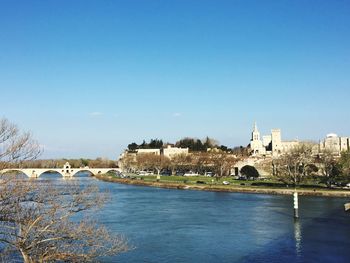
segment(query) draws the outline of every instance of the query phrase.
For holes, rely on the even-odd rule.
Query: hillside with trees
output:
[[[128,152],[135,152],[139,149],[160,149],[164,147],[169,144],[181,148],[188,148],[190,152],[205,152],[209,149],[218,149],[225,152],[232,152],[234,151],[240,154],[244,152],[243,146],[232,149],[224,145],[219,144],[218,140],[208,137],[201,140],[197,138],[186,137],[179,140],[174,143],[164,143],[162,139],[152,139],[148,142],[144,141],[140,144],[135,143],[137,142],[133,142],[128,145]]]

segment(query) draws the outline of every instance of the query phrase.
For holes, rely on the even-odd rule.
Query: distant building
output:
[[[280,155],[294,147],[300,144],[300,142],[296,140],[294,141],[282,141],[281,136],[281,129],[271,129],[271,135],[266,135],[261,138],[260,133],[255,122],[253,129],[250,144],[251,155],[256,156],[262,156],[271,155],[275,157]]]
[[[167,145],[167,147],[162,149],[160,153],[166,157],[170,158],[170,159],[177,155],[183,154],[187,155],[189,152],[189,148],[184,148],[174,147],[170,145]]]
[[[160,155],[160,149],[138,149],[136,150],[137,154],[149,154]]]
[[[339,137],[337,134],[333,133],[329,133],[324,140],[320,141],[319,148],[321,151],[326,149],[331,151],[335,154],[340,155],[341,152],[350,150],[350,137]]]
[[[187,154],[189,153],[189,149],[187,148],[182,148],[174,147],[171,145],[167,145],[167,147],[160,149],[137,149],[136,152],[137,155],[142,154],[147,154],[162,155],[167,157],[171,159],[172,158],[177,155],[183,154]]]
[[[267,148],[271,141],[267,136],[264,136],[264,140],[263,141],[262,141],[260,137],[260,133],[258,130],[256,123],[255,122],[254,127],[252,133],[250,144],[251,154],[255,156],[260,155],[266,155]],[[264,146],[263,142],[266,144],[266,146]],[[271,139],[271,135],[270,138]]]

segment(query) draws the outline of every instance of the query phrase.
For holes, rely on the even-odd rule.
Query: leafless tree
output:
[[[162,170],[162,169],[166,169],[166,168],[170,167],[170,159],[167,157],[163,155],[153,155],[153,156],[150,161],[152,166],[156,171],[158,175],[159,175]]]
[[[152,169],[150,159],[150,155],[154,155],[150,153],[143,153],[141,154],[137,154],[136,157],[136,161],[137,169],[140,170],[145,170]]]
[[[99,226],[87,217],[77,221],[73,220],[77,214],[99,208],[105,201],[106,195],[99,192],[95,186],[82,186],[71,181],[58,185],[53,185],[49,182],[34,180],[13,180],[12,176],[5,176],[1,184],[0,205],[0,242],[5,245],[1,252],[5,255],[12,256],[17,253],[22,256],[24,262],[28,263],[37,262],[59,261],[80,262],[90,261],[101,256],[112,255],[129,250],[124,237],[110,235],[105,227]]]
[[[170,165],[172,172],[173,176],[175,174],[177,170],[184,170],[191,169],[192,167],[194,156],[193,154],[185,154],[181,153],[183,154],[178,154],[172,157],[171,162],[170,160]]]
[[[105,167],[113,168],[117,167],[117,163],[114,161],[110,160],[106,158],[102,158],[100,157],[93,160],[89,160],[88,165],[90,167],[100,167],[98,168]]]
[[[161,170],[170,166],[170,159],[165,156],[161,155],[157,155],[150,153],[141,153],[143,154],[138,154],[136,158],[139,169],[142,170],[146,169],[149,170],[154,170],[159,175]]]
[[[292,184],[296,186],[306,179],[310,175],[315,171],[314,159],[312,145],[306,143],[294,147],[284,154],[277,159],[273,160],[273,164],[274,176],[281,181],[287,184]]]
[[[121,158],[119,162],[121,167],[123,170],[124,171],[130,172],[134,172],[137,170],[137,166],[136,153],[127,153]]]
[[[95,186],[83,186],[67,180],[64,184],[54,185],[50,182],[37,180],[21,179],[12,174],[0,174],[0,255],[2,260],[7,261],[15,256],[21,257],[25,263],[40,262],[51,262],[55,261],[66,262],[84,262],[93,260],[100,256],[116,254],[127,250],[128,246],[123,236],[111,236],[103,226],[99,226],[87,216],[89,211],[100,207],[106,199],[106,194],[100,193]],[[29,133],[21,133],[18,128],[7,120],[3,118],[0,122],[0,152],[1,170],[16,162],[35,159],[40,152],[39,146]],[[84,218],[80,220],[76,217],[79,213]]]
[[[6,119],[0,119],[0,170],[4,169],[11,163],[17,163],[24,160],[32,160],[36,158],[40,154],[41,150],[38,143],[34,140],[29,132],[21,132],[18,127]]]
[[[217,153],[212,153],[210,156],[210,162],[211,162],[214,169],[216,178],[219,178],[229,174],[231,170],[234,165],[238,160],[238,158],[232,154],[224,153],[225,152],[221,152]]]
[[[210,166],[210,154],[206,152],[195,152],[197,153],[192,153],[191,156],[190,165],[192,170],[199,174],[208,171],[206,170],[213,168],[211,167]]]

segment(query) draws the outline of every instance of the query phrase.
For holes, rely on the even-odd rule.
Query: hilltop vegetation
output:
[[[247,153],[247,149],[242,146],[231,148],[225,145],[220,145],[219,141],[213,138],[207,137],[201,140],[197,138],[186,137],[181,139],[174,143],[164,143],[162,139],[152,139],[148,142],[144,141],[140,144],[135,143],[137,142],[133,142],[128,145],[128,152],[134,152],[138,149],[160,149],[168,145],[172,145],[176,147],[183,148],[188,148],[190,152],[205,152],[209,149],[218,149],[225,152],[230,152],[241,155]]]

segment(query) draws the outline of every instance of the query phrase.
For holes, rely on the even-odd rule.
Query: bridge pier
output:
[[[72,173],[66,173],[68,172],[64,173],[61,175],[65,178],[69,178],[74,176],[73,175]]]
[[[71,177],[73,176],[73,172],[74,172],[72,168],[71,170],[71,165],[67,162],[66,162],[63,168],[62,173],[61,173],[63,177]]]
[[[29,178],[33,179],[34,178],[38,178],[39,176],[34,170],[33,171],[29,176]]]
[[[26,175],[30,178],[32,179],[33,178],[37,178],[41,175],[39,174],[38,174],[36,169],[21,169],[23,170],[18,170],[20,171]]]

